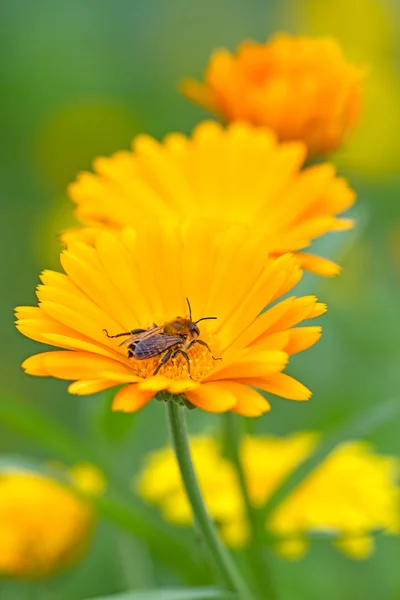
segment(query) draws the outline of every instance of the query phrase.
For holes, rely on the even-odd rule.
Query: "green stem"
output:
[[[213,522],[206,508],[194,469],[190,449],[184,412],[186,409],[170,399],[166,404],[171,436],[172,444],[180,470],[182,479],[192,510],[195,522],[204,539],[216,568],[228,590],[236,592],[241,600],[254,600],[245,582],[238,571],[234,561],[222,543],[218,535]]]
[[[230,460],[235,470],[237,479],[241,493],[244,507],[250,529],[251,541],[248,551],[248,555],[251,562],[252,570],[260,592],[263,599],[274,600],[276,597],[272,580],[265,557],[265,548],[263,530],[263,524],[259,517],[259,513],[254,507],[250,498],[244,470],[240,456],[240,451],[242,432],[240,428],[239,417],[228,412],[223,415],[225,449]]]

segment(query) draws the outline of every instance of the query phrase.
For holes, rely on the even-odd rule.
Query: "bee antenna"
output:
[[[192,315],[191,306],[188,298],[186,298],[187,304],[188,304],[189,312],[190,321],[192,321]]]
[[[200,321],[207,320],[214,320],[218,318],[214,316],[209,316],[211,317],[205,317],[201,318],[194,323],[196,324],[200,322]]]

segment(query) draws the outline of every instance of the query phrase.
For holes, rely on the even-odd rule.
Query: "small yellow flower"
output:
[[[0,478],[0,573],[4,575],[23,578],[38,578],[47,576],[61,568],[69,566],[81,557],[90,538],[94,516],[91,507],[70,489],[56,481],[35,473],[21,470],[2,471]]]
[[[215,51],[210,60],[203,84],[191,79],[183,81],[182,91],[189,98],[227,121],[244,120],[257,126],[269,126],[282,141],[301,140],[307,145],[309,156],[324,155],[337,149],[346,140],[359,118],[361,101],[361,87],[364,71],[346,62],[336,41],[330,38],[295,37],[280,33],[265,43],[249,41],[242,43],[235,54],[223,49]]]
[[[169,134],[161,143],[144,134],[134,139],[133,152],[120,152],[109,158],[98,158],[94,163],[95,173],[82,173],[68,190],[77,207],[76,216],[89,227],[68,232],[64,235],[65,242],[77,238],[91,243],[100,228],[120,229],[128,225],[135,227],[145,219],[182,220],[189,218],[210,218],[248,225],[252,231],[263,233],[265,251],[278,254],[305,249],[317,237],[327,232],[345,229],[353,226],[353,221],[337,216],[354,204],[355,195],[344,179],[337,177],[332,164],[322,164],[302,169],[307,147],[301,142],[278,144],[274,133],[265,128],[257,128],[245,123],[234,123],[226,128],[214,122],[204,122],[197,126],[190,138],[178,133]],[[338,274],[338,267],[330,261],[309,254],[299,253],[299,259],[303,268],[325,275]]]
[[[388,533],[400,533],[400,519],[399,510],[400,490],[398,486],[399,462],[395,457],[377,455],[363,442],[341,444],[298,488],[293,491],[271,515],[265,526],[276,538],[276,550],[289,559],[303,555],[308,545],[307,534],[314,532],[332,533],[336,538],[335,545],[350,556],[359,559],[367,557],[374,548],[372,532],[381,529]],[[194,437],[191,442],[192,453],[201,488],[211,514],[219,525],[221,533],[229,546],[238,547],[247,544],[249,532],[237,479],[231,463],[223,457],[218,443],[210,437]],[[315,447],[318,441],[317,434],[303,433],[282,438],[268,437],[246,437],[240,449],[250,495],[255,507],[262,507],[273,491]],[[165,518],[179,524],[191,523],[191,513],[171,448],[151,452],[134,486],[144,499],[161,507]]]
[[[17,327],[25,335],[37,341],[65,349],[35,355],[25,360],[23,367],[30,375],[49,376],[75,381],[68,388],[72,394],[86,395],[123,384],[114,400],[113,409],[130,412],[139,409],[158,393],[167,390],[173,394],[185,396],[193,405],[212,412],[232,410],[248,416],[257,416],[269,409],[268,403],[254,388],[295,400],[307,400],[311,393],[302,384],[283,373],[290,355],[312,346],[320,338],[320,326],[293,326],[324,313],[327,308],[312,296],[287,298],[261,314],[262,310],[288,291],[299,281],[302,272],[293,256],[287,253],[278,258],[269,258],[264,250],[263,236],[250,231],[246,226],[197,220],[178,225],[146,222],[137,231],[129,228],[119,232],[102,232],[97,235],[94,247],[75,241],[62,253],[61,262],[66,274],[46,271],[41,276],[43,284],[38,287],[39,307],[21,307],[17,309]],[[128,336],[110,339],[103,330],[114,336],[138,328],[146,330],[180,317],[189,317],[186,297],[190,302],[194,321],[211,316],[216,320],[206,320],[199,324],[199,338],[209,347],[197,343],[186,349],[188,357],[181,353],[171,356],[162,367],[159,360],[165,354],[161,332],[155,334],[159,350],[148,358],[135,356]],[[168,347],[179,350],[173,338]]]

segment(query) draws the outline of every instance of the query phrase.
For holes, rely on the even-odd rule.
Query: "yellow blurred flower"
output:
[[[75,489],[88,496],[100,496],[105,490],[107,486],[107,483],[105,475],[98,467],[90,463],[78,463],[68,469],[68,476]]]
[[[338,44],[333,38],[296,37],[280,33],[265,43],[247,41],[241,44],[235,55],[224,49],[215,51],[206,70],[204,84],[191,79],[183,81],[182,90],[187,97],[228,121],[243,120],[258,126],[269,126],[282,141],[301,140],[307,145],[309,156],[317,156],[329,153],[341,146],[355,126],[361,112],[361,84],[363,77],[363,70],[347,63]]]
[[[38,290],[39,307],[21,307],[17,309],[17,327],[25,335],[37,341],[65,349],[31,356],[22,365],[30,375],[49,376],[75,381],[68,388],[70,393],[84,395],[125,384],[115,395],[113,409],[129,412],[139,409],[158,393],[166,390],[202,409],[213,412],[232,410],[248,416],[257,416],[268,410],[269,404],[253,387],[294,400],[307,400],[311,394],[305,386],[283,373],[290,355],[312,346],[320,337],[321,329],[317,326],[295,326],[308,319],[321,315],[327,309],[312,296],[292,297],[270,306],[298,282],[302,272],[292,254],[270,259],[264,250],[264,236],[251,231],[246,225],[219,223],[208,220],[193,220],[181,224],[144,222],[139,229],[98,233],[93,247],[81,242],[74,242],[62,253],[61,262],[66,274],[49,271],[43,272]],[[177,335],[177,317],[189,319],[186,297],[190,300],[194,322],[209,316],[216,320],[204,320],[198,329]],[[148,336],[157,323],[161,328],[153,332],[152,353],[136,350],[137,341],[128,334],[137,327]],[[128,331],[125,338],[110,339],[105,331],[115,336]],[[181,345],[199,338],[199,343]]]
[[[298,488],[293,491],[271,515],[265,528],[276,537],[275,548],[287,558],[300,557],[308,547],[307,534],[314,532],[334,533],[336,546],[354,558],[366,558],[373,550],[372,531],[382,529],[389,533],[400,533],[398,471],[400,462],[394,457],[377,455],[363,442],[341,444]],[[247,543],[249,533],[237,479],[231,463],[223,457],[218,443],[210,437],[193,437],[191,443],[192,453],[201,488],[211,514],[218,524],[222,535],[230,546],[239,547]],[[262,507],[272,492],[315,447],[318,442],[318,434],[302,433],[283,438],[271,437],[246,437],[239,451],[248,483],[249,494],[255,507]],[[134,486],[144,499],[161,507],[165,518],[179,524],[191,523],[191,514],[171,448],[151,452]]]
[[[265,250],[277,254],[304,249],[317,237],[327,232],[346,229],[353,226],[353,221],[337,216],[354,204],[355,195],[344,180],[336,176],[333,165],[323,164],[302,169],[307,147],[301,142],[279,144],[273,131],[243,123],[234,123],[226,128],[214,122],[204,122],[197,126],[190,138],[178,133],[169,134],[161,143],[146,135],[138,136],[134,141],[133,152],[120,152],[109,158],[98,158],[94,163],[95,173],[82,173],[68,190],[77,207],[76,216],[89,227],[68,232],[63,238],[67,242],[77,238],[91,243],[100,229],[134,226],[146,219],[153,219],[182,221],[187,218],[210,218],[248,225],[252,231],[263,233]],[[338,267],[330,261],[301,252],[297,254],[303,268],[325,275],[338,274]]]
[[[3,471],[0,476],[0,573],[9,576],[25,578],[38,578],[47,576],[60,569],[71,565],[83,555],[90,538],[94,516],[91,508],[85,501],[68,488],[56,481],[33,472],[18,470]]]

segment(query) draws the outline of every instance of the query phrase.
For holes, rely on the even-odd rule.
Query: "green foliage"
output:
[[[84,443],[84,441],[75,436],[55,420],[48,417],[43,413],[27,402],[3,392],[0,395],[0,421],[17,432],[33,440],[46,448],[57,458],[67,461],[75,462],[93,459],[90,445]]]
[[[164,589],[150,590],[142,592],[135,592],[98,598],[92,598],[89,600],[234,600],[238,598],[237,596],[231,593],[222,591],[215,588],[207,587],[209,588],[191,588],[185,589],[181,588],[177,589]]]
[[[129,435],[135,435],[135,427],[138,423],[138,415],[134,413],[129,414],[118,412],[112,412],[111,409],[112,400],[116,392],[113,389],[112,392],[107,394],[107,402],[104,402],[98,415],[94,420],[93,426],[98,428],[99,430],[110,443],[117,443],[123,440]]]

